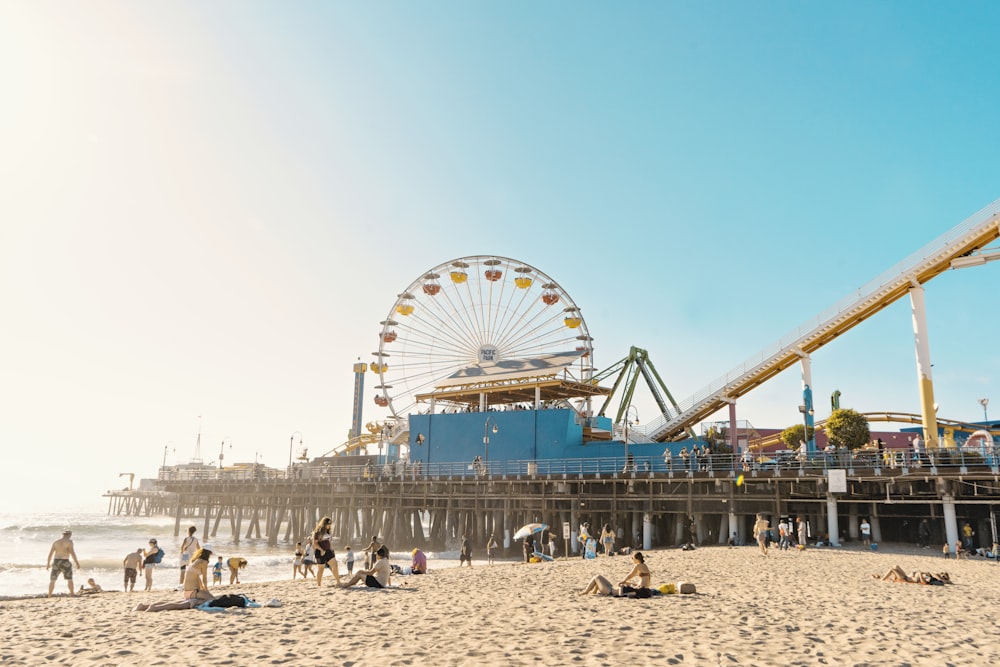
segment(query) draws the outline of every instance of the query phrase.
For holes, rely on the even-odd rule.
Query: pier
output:
[[[593,531],[608,523],[619,532],[617,545],[645,549],[683,544],[693,523],[692,541],[699,544],[745,543],[756,513],[764,513],[775,526],[780,517],[801,517],[809,523],[811,541],[826,540],[832,544],[857,539],[860,516],[869,518],[874,541],[918,542],[918,522],[929,518],[933,545],[958,540],[958,524],[969,520],[984,544],[993,532],[993,505],[1000,502],[1000,474],[995,459],[941,453],[934,459],[884,467],[879,460],[858,455],[842,461],[817,455],[805,461],[772,461],[747,466],[729,456],[716,455],[696,469],[669,468],[662,459],[634,459],[626,470],[625,460],[589,459],[507,462],[486,466],[450,464],[421,469],[403,465],[373,466],[368,457],[342,457],[336,466],[307,464],[285,471],[262,468],[254,471],[180,471],[164,468],[150,490],[108,492],[110,515],[162,514],[175,516],[175,537],[187,524],[202,522],[202,534],[215,537],[221,528],[235,540],[266,540],[269,545],[307,540],[320,516],[331,516],[338,541],[357,544],[377,535],[394,548],[454,549],[464,534],[475,544],[484,544],[491,534],[506,548],[518,549],[509,536],[527,522],[545,522],[555,536],[559,554],[566,554],[563,525],[569,524],[571,553],[577,551],[576,532],[581,522],[589,522]]]

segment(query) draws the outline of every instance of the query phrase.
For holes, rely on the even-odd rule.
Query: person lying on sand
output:
[[[94,578],[89,578],[87,581],[87,586],[81,585],[79,593],[96,593],[103,592],[103,588],[95,582]]]
[[[947,572],[933,573],[918,571],[908,576],[898,565],[889,569],[884,575],[872,574],[873,578],[900,583],[911,583],[925,585],[941,585],[953,583],[950,578],[950,576]]]

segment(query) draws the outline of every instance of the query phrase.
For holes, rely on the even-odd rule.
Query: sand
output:
[[[130,611],[137,602],[179,598],[180,594],[111,592],[75,598],[66,596],[0,602],[0,660],[1,664],[158,665],[246,665],[251,664],[386,665],[979,665],[1000,663],[1000,566],[985,559],[945,560],[938,551],[883,545],[877,553],[849,547],[758,554],[756,547],[653,550],[647,554],[654,585],[682,580],[697,584],[697,595],[671,595],[642,600],[577,595],[593,574],[604,574],[617,583],[631,567],[627,555],[586,561],[576,558],[536,564],[476,562],[473,568],[440,569],[424,576],[396,577],[390,590],[318,588],[312,579],[215,587],[214,592],[244,592],[261,602],[278,598],[281,608],[235,609],[214,613],[192,610],[145,613]],[[909,570],[949,571],[956,584],[940,587],[881,582],[870,577],[897,564]]]

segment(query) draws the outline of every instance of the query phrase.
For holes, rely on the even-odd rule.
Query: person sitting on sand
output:
[[[635,552],[632,557],[635,564],[630,572],[620,583],[617,591],[610,581],[602,575],[597,575],[590,580],[581,595],[596,594],[620,597],[627,597],[646,598],[651,597],[652,593],[649,588],[651,577],[650,571],[644,560],[642,552]],[[634,581],[638,577],[638,582]],[[637,582],[639,586],[634,586]]]
[[[965,548],[961,541],[956,541],[955,546],[955,551],[956,559],[962,559],[967,557],[968,553]]]
[[[411,573],[415,575],[425,574],[427,571],[427,561],[425,553],[418,548],[412,550],[411,569]]]
[[[388,549],[383,545],[376,552],[376,561],[370,569],[364,570],[360,570],[349,580],[340,584],[341,587],[351,587],[362,580],[368,588],[385,588],[389,586],[391,582],[391,568],[388,559]]]
[[[638,598],[644,598],[651,597],[651,592],[649,588],[651,579],[651,573],[648,567],[645,563],[643,554],[637,551],[632,556],[633,560],[635,564],[630,572],[619,584],[620,595],[625,596],[631,594]],[[638,577],[638,583],[634,580]],[[633,586],[636,582],[639,586]]]
[[[158,602],[147,604],[137,604],[132,611],[155,612],[169,610],[191,609],[216,598],[208,590],[207,578],[208,564],[212,554],[210,550],[202,548],[195,552],[189,565],[185,572],[183,599],[178,601],[170,602]]]
[[[103,588],[95,582],[94,578],[89,578],[87,581],[87,586],[81,585],[79,593],[96,593],[103,592]]]
[[[239,574],[239,570],[244,569],[248,563],[246,559],[239,557],[232,557],[228,559],[227,563],[230,573],[230,586],[234,583],[239,584],[240,582],[238,578]]]
[[[211,600],[215,597],[208,592],[209,585],[207,581],[209,560],[212,555],[211,549],[201,548],[193,553],[190,564],[185,572],[184,587],[184,599]],[[242,563],[241,567],[245,566],[246,560],[240,559]]]

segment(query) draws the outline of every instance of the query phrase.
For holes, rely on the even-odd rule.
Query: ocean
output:
[[[172,591],[179,587],[179,549],[188,526],[197,526],[196,537],[216,555],[225,557],[239,556],[248,560],[248,566],[240,574],[241,583],[291,579],[294,544],[269,547],[265,540],[241,539],[237,546],[228,533],[223,534],[223,525],[217,537],[205,539],[202,533],[203,521],[196,519],[182,524],[180,537],[173,537],[174,518],[164,516],[142,517],[109,516],[100,513],[60,513],[0,514],[0,599],[45,594],[49,584],[49,573],[44,566],[53,541],[60,538],[63,530],[70,529],[81,568],[74,568],[74,584],[77,589],[91,577],[106,590],[123,590],[123,559],[127,553],[146,547],[150,539],[155,539],[166,552],[163,562],[154,567],[153,590]],[[458,566],[458,551],[427,553],[430,568]],[[409,551],[392,551],[392,561],[403,568],[409,566]],[[355,567],[363,566],[363,550],[366,544],[350,544],[357,560]],[[339,562],[344,562],[346,544],[334,543]],[[68,588],[61,577],[56,584],[54,593],[65,593]],[[145,588],[141,572],[135,590]],[[223,583],[228,583],[229,573],[223,573]],[[342,564],[339,571],[347,572]]]

